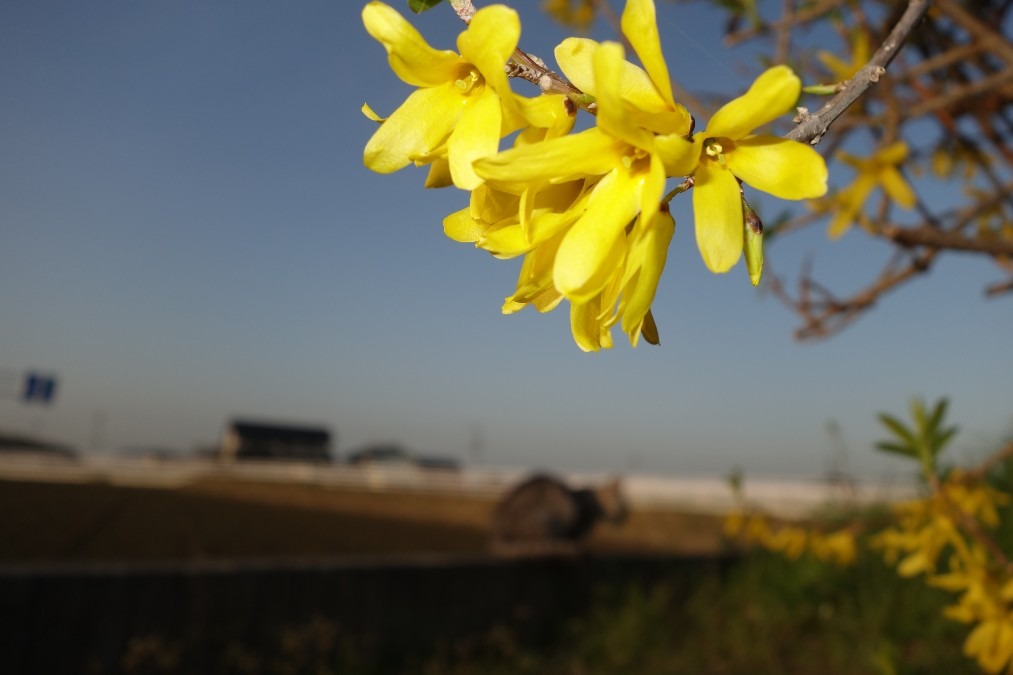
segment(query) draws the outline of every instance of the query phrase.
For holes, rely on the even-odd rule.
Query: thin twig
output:
[[[1013,240],[967,237],[959,231],[945,230],[930,226],[910,227],[887,226],[881,229],[883,236],[893,242],[904,247],[924,246],[938,249],[982,253],[995,256],[1001,255],[1013,256]]]
[[[817,144],[833,122],[839,117],[885,74],[886,68],[896,56],[901,46],[928,11],[931,0],[910,0],[909,4],[888,37],[865,66],[855,75],[835,97],[828,102],[816,113],[804,115],[800,124],[787,135],[789,139]]]

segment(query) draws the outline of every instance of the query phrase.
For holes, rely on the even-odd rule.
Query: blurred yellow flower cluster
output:
[[[854,528],[846,527],[827,532],[814,528],[787,524],[773,525],[766,515],[758,513],[747,514],[741,511],[734,511],[725,518],[724,527],[725,534],[747,545],[758,545],[769,551],[777,553],[793,560],[807,554],[822,562],[845,566],[852,564],[857,553]]]
[[[364,164],[384,174],[412,165],[430,165],[427,187],[454,186],[472,192],[469,206],[445,218],[445,234],[458,241],[470,242],[500,258],[524,257],[516,288],[503,304],[503,313],[512,313],[530,304],[545,313],[565,299],[570,303],[571,327],[576,344],[586,352],[612,347],[611,327],[619,325],[635,347],[640,337],[654,344],[660,340],[651,310],[676,225],[667,205],[674,196],[693,187],[696,240],[706,266],[716,274],[730,270],[747,250],[750,280],[758,284],[762,268],[762,228],[754,214],[749,226],[741,182],[784,199],[809,199],[826,194],[826,162],[808,145],[754,131],[791,110],[801,94],[801,81],[787,66],[776,66],[761,74],[745,94],[718,109],[704,132],[693,133],[694,120],[675,99],[658,31],[653,0],[628,0],[621,17],[622,32],[644,67],[628,62],[622,44],[568,37],[554,51],[561,71],[583,93],[578,100],[552,93],[528,99],[511,92],[505,71],[520,38],[520,22],[515,11],[499,4],[479,9],[458,39],[458,52],[434,50],[395,10],[380,2],[370,2],[362,12],[367,31],[385,47],[392,70],[417,90],[386,120],[365,106],[364,112],[381,125],[365,147]],[[579,105],[594,108],[596,125],[571,134]],[[500,149],[501,140],[517,132],[512,148]],[[666,195],[666,181],[676,177],[680,186]],[[568,3],[551,3],[558,11],[571,11]]]
[[[1013,670],[1013,570],[998,561],[983,540],[968,534],[994,528],[1000,523],[997,507],[1009,503],[1009,497],[979,480],[969,481],[958,471],[954,471],[930,496],[898,505],[895,509],[898,523],[871,538],[870,545],[883,551],[888,563],[895,564],[900,576],[911,577],[924,573],[928,584],[959,594],[958,601],[943,612],[947,617],[974,626],[964,643],[964,652],[989,673]]]

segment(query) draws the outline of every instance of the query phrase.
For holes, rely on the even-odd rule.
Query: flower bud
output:
[[[762,276],[763,260],[763,225],[758,216],[743,197],[744,243],[744,253],[747,269],[752,285],[757,286]]]

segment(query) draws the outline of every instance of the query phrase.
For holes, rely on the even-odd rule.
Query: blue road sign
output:
[[[23,402],[37,402],[45,404],[51,403],[55,396],[57,380],[54,376],[40,374],[34,372],[30,372],[25,375],[22,397]]]

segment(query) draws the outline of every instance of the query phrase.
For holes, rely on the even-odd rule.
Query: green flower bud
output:
[[[752,285],[757,286],[762,276],[763,260],[763,225],[758,216],[743,197],[744,233],[744,253],[747,269]]]

